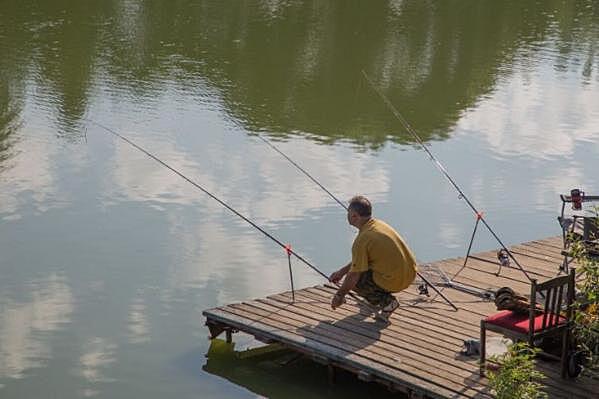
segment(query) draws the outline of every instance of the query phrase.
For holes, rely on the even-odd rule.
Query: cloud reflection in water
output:
[[[5,295],[0,296],[0,378],[22,378],[29,369],[42,366],[44,362],[52,357],[52,349],[42,333],[58,331],[68,324],[74,307],[72,293],[67,283],[63,277],[56,275],[52,275],[44,279],[33,281],[26,285],[28,289],[27,300],[17,300]]]

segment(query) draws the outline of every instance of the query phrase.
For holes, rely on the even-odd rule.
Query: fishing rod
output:
[[[396,108],[378,87],[374,85],[374,84],[364,70],[361,71],[363,75],[371,87],[379,96],[396,118],[402,125],[414,138],[419,145],[429,156],[436,166],[457,191],[459,195],[459,198],[464,199],[475,214],[477,218],[477,223],[480,220],[501,246],[524,274],[531,283],[532,279],[526,271],[515,258],[511,252],[506,246],[484,218],[483,213],[478,211],[477,209],[451,176],[446,169],[425,144],[420,137],[411,126],[399,112]]]
[[[329,282],[329,277],[315,266],[292,249],[290,245],[283,244],[282,242],[244,215],[222,200],[198,183],[194,181],[179,171],[131,140],[108,127],[91,119],[86,119],[91,123],[103,129],[107,132],[117,137],[168,169],[195,187],[200,190],[243,220],[269,238],[285,250],[288,256],[289,261],[292,254],[299,260],[323,277]],[[358,302],[364,302],[350,292],[349,295]],[[290,262],[288,267],[292,268]]]

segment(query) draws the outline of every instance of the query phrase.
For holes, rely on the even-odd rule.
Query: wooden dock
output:
[[[332,373],[337,367],[353,372],[362,380],[379,382],[392,390],[406,393],[409,397],[452,398],[491,398],[486,379],[479,376],[478,356],[468,357],[460,354],[465,339],[478,339],[481,319],[496,311],[494,303],[456,289],[445,288],[443,292],[458,308],[457,312],[432,291],[430,297],[419,295],[415,285],[396,296],[402,305],[392,317],[389,325],[373,319],[369,309],[349,297],[346,304],[334,311],[329,306],[335,289],[324,285],[296,290],[294,303],[290,291],[255,300],[214,308],[203,312],[213,338],[225,331],[230,341],[232,332],[243,331],[266,343],[276,342],[328,366]],[[499,268],[495,251],[474,254],[455,281],[482,289],[495,289],[502,286],[509,286],[519,293],[526,295],[530,292],[529,283],[522,271],[514,267],[504,267],[499,276],[494,275]],[[532,278],[542,281],[556,276],[563,258],[561,236],[514,245],[510,248],[516,258]],[[599,381],[586,378],[565,381],[559,377],[559,362],[539,361],[538,368],[548,377],[543,381],[550,398],[599,398]],[[435,262],[433,267],[439,267],[450,276],[461,268],[464,262],[463,257]]]

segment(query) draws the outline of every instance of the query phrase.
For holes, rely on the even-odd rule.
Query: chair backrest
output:
[[[530,326],[529,331],[532,333],[537,333],[544,330],[553,328],[564,322],[563,310],[565,304],[565,317],[566,321],[570,321],[572,316],[572,305],[574,301],[575,273],[575,269],[571,267],[569,275],[554,278],[538,284],[533,278],[531,286],[531,295]],[[542,324],[535,329],[535,322],[537,307],[537,294],[541,297],[539,301],[543,312]]]

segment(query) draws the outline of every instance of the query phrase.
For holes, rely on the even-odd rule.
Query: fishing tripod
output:
[[[459,283],[454,280],[465,268],[469,259],[472,258],[486,262],[490,261],[471,255],[470,254],[476,233],[483,214],[477,214],[475,224],[469,243],[462,267],[451,277],[447,276],[439,267],[437,271],[440,275],[440,280],[439,285],[446,287],[455,289],[488,300],[494,299],[495,293],[491,290],[482,290],[478,288]],[[498,252],[498,256],[500,268],[495,274],[498,276],[501,271],[501,267],[510,265],[509,256],[503,249]],[[419,287],[420,294],[429,295],[428,290],[424,287]]]

